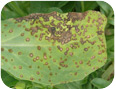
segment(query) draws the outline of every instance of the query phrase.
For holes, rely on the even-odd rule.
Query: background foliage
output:
[[[105,14],[108,20],[107,23],[107,27],[106,25],[105,31],[107,46],[107,55],[108,53],[107,63],[101,68],[92,73],[82,80],[77,82],[72,82],[70,83],[57,85],[52,87],[53,86],[47,86],[35,83],[28,81],[22,81],[17,79],[13,77],[9,74],[3,70],[1,70],[1,77],[4,83],[9,87],[19,89],[19,88],[23,88],[30,89],[28,88],[39,89],[53,89],[51,88],[60,89],[92,89],[90,88],[95,89],[102,88],[106,87],[112,82],[114,74],[114,13],[110,5],[102,1],[14,1],[5,5],[1,13],[1,19],[3,20],[11,18],[15,18],[24,16],[28,15],[32,13],[47,13],[55,11],[62,13],[71,12],[83,12],[89,10],[94,10],[99,11],[104,14]]]

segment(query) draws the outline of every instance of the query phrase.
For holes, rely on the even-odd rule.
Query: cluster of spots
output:
[[[3,56],[1,56],[1,60],[2,59],[6,62],[8,62],[8,59]]]
[[[61,62],[60,60],[59,65],[62,66],[58,68],[61,69],[61,67],[63,67],[67,68],[68,66],[69,65],[64,63],[68,60],[66,59],[62,60],[61,58]]]

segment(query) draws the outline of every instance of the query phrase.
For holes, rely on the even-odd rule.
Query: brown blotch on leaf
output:
[[[49,51],[51,51],[51,47],[49,47]]]
[[[30,80],[34,80],[34,78],[32,77],[30,77]]]
[[[50,82],[51,82],[51,80],[47,80]]]
[[[14,51],[11,49],[7,50],[11,53]]]
[[[7,58],[6,60],[5,58],[5,62],[8,62]]]
[[[53,62],[56,62],[55,58],[54,60],[53,58]]]
[[[48,62],[45,62],[45,65],[48,65]]]
[[[82,39],[84,38],[80,38],[80,41],[82,45],[85,43],[87,42]]]
[[[33,57],[33,53],[30,53],[29,56],[32,57]]]
[[[41,47],[39,46],[36,47],[38,48],[36,49],[41,50]]]
[[[13,69],[16,69],[16,66],[13,66]]]
[[[79,65],[76,65],[76,68],[79,68]]]
[[[84,51],[88,51],[88,48],[84,48]]]
[[[94,59],[95,57],[96,56],[92,56],[91,59]]]
[[[11,29],[10,28],[9,33],[12,33],[13,31],[13,29]]]
[[[51,77],[53,75],[51,71],[49,74]]]
[[[40,73],[41,72],[37,71],[36,74],[39,75]]]
[[[103,31],[97,31],[98,36],[99,35],[102,35]]]
[[[3,59],[5,59],[5,57],[3,56],[0,57]]]
[[[83,64],[83,61],[82,60],[78,63]]]
[[[36,59],[39,60],[39,56],[37,56]]]
[[[1,48],[1,51],[4,51],[4,48]]]
[[[43,57],[46,61],[47,60],[47,56],[45,52],[44,54]]]
[[[26,38],[26,41],[29,42],[30,40],[30,38]]]
[[[18,24],[18,27],[21,27],[21,24]]]
[[[21,33],[21,36],[24,36],[24,33]]]
[[[69,55],[72,56],[73,56],[73,52],[70,52]]]
[[[21,73],[20,77],[23,78],[23,75]]]
[[[22,69],[22,66],[19,66],[19,69]]]
[[[75,72],[74,75],[77,75],[77,72]]]
[[[18,52],[18,55],[22,55],[22,52]]]
[[[34,58],[33,61],[36,62],[36,58]]]
[[[5,24],[4,24],[5,27],[9,25]]]
[[[29,67],[30,68],[32,68],[31,64]]]

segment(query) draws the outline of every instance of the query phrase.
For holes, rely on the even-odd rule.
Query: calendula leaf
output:
[[[106,50],[106,45],[104,33],[104,29],[107,21],[106,17],[99,12],[93,11],[86,11],[88,12],[81,13],[77,13],[73,12],[61,14],[56,12],[54,12],[47,14],[42,14],[38,13],[32,14],[28,16],[15,19],[10,19],[2,21],[2,32],[1,54],[2,58],[1,62],[2,69],[3,69],[13,75],[13,76],[22,80],[27,80],[38,83],[48,85],[54,85],[64,83],[72,82],[81,80],[91,73],[93,72],[104,65],[106,61],[107,57]]]

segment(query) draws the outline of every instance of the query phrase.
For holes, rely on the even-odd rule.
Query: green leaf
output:
[[[112,16],[114,12],[113,11],[112,7],[107,3],[103,1],[96,1],[98,5],[102,8],[103,11],[104,9],[104,13],[105,12],[107,16],[111,14],[111,16]]]
[[[55,85],[59,84],[72,82],[76,81],[80,81],[88,75],[104,65],[107,59],[106,46],[104,31],[105,26],[107,22],[107,21],[106,17],[99,12],[93,11],[86,11],[88,12],[81,13],[77,13],[73,12],[61,14],[56,12],[54,12],[47,14],[43,14],[38,13],[32,14],[28,16],[15,19],[10,19],[2,21],[1,29],[2,31],[1,50],[1,54],[2,58],[1,63],[2,69],[3,69],[8,72],[15,77],[20,79],[23,80],[27,80],[41,84],[54,86]]]
[[[57,7],[61,8],[62,7],[66,5],[69,1],[59,1],[57,5]],[[57,2],[56,1],[56,3],[57,3]]]
[[[64,13],[68,12],[72,12],[72,11],[74,8],[76,3],[74,2],[76,1],[71,1],[69,2],[64,6],[61,8]]]
[[[3,20],[11,18],[18,18],[20,16],[18,14],[12,11],[8,10],[2,10],[1,14],[2,12],[2,15],[1,16]]]
[[[84,1],[84,11],[91,10],[93,10],[99,5],[95,2],[97,1]]]
[[[102,77],[103,79],[108,80],[110,76],[114,71],[114,64],[111,64],[103,74]]]
[[[15,12],[21,16],[23,16],[28,15],[21,9],[20,8],[15,1],[11,1],[13,2],[9,2],[7,5]]]
[[[108,81],[101,78],[96,78],[91,81],[91,82],[95,87],[100,88],[104,88],[111,84],[112,83]]]
[[[31,1],[30,4],[30,13],[47,13],[49,8],[57,6],[56,5],[56,1]]]
[[[25,89],[25,82],[24,81],[21,81],[17,82],[17,84],[15,86],[16,89]]]
[[[19,81],[17,80],[10,75],[8,73],[1,69],[1,76],[3,83],[9,87],[12,87]]]
[[[114,25],[114,18],[109,18],[108,21],[109,24]]]
[[[107,41],[107,48],[109,49],[113,47],[114,47],[114,38],[113,38]]]
[[[52,7],[48,9],[48,13],[55,11],[60,13],[64,13],[63,12],[60,8],[54,7]]]
[[[78,82],[70,82],[72,83],[60,84],[55,86],[56,88],[61,89],[81,89],[82,87],[82,85]]]

